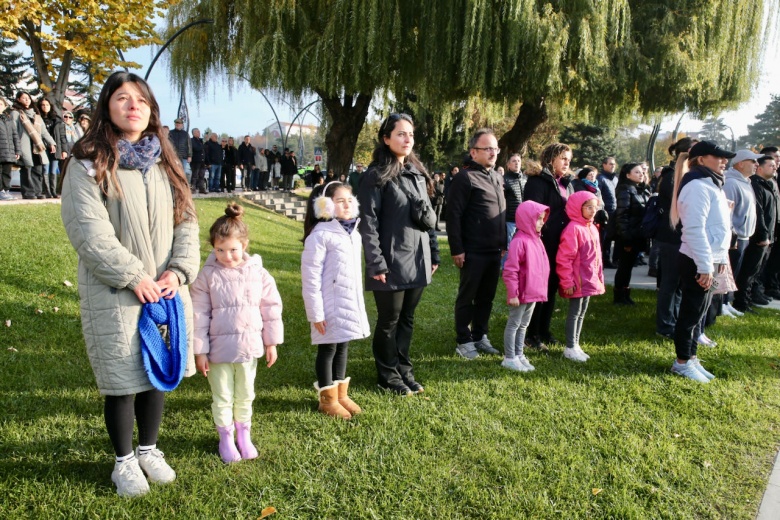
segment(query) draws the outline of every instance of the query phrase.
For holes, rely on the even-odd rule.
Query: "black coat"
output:
[[[756,202],[756,212],[757,216],[755,233],[750,237],[750,242],[756,244],[766,241],[774,242],[775,238],[776,214],[776,208],[777,202],[771,182],[756,175],[752,175],[750,179],[755,194]]]
[[[517,208],[523,200],[523,193],[527,181],[527,177],[523,172],[515,173],[510,171],[506,171],[503,178],[504,184],[504,194],[506,202],[506,218],[507,222],[515,222],[515,216]]]
[[[234,146],[227,145],[224,149],[224,164],[227,168],[231,166],[234,167],[239,164],[238,159],[238,149]]]
[[[0,163],[16,163],[17,159],[15,155],[21,156],[21,146],[19,136],[17,132],[17,126],[6,112],[0,115]]]
[[[254,159],[255,151],[254,147],[250,144],[248,145],[242,142],[238,148],[238,158],[239,164],[248,165],[250,166],[250,169],[254,167]]]
[[[409,192],[417,191],[421,197],[426,195],[426,179],[414,166],[408,165],[398,177],[382,185],[378,183],[379,171],[373,163],[365,173],[359,188],[360,218],[359,229],[362,237],[366,267],[365,277],[366,291],[393,291],[424,287],[430,284],[432,275],[432,266],[440,264],[438,243],[434,231],[423,232],[411,221],[411,210],[408,198],[396,183],[401,182]],[[386,274],[386,283],[373,279],[373,275]]]
[[[169,139],[173,145],[178,157],[182,159],[192,158],[192,148],[190,138],[186,131],[174,129],[169,132]]]
[[[192,157],[192,163],[197,164],[203,164],[205,161],[205,145],[202,138],[191,137]]]
[[[524,200],[531,200],[549,207],[550,211],[549,217],[542,230],[541,237],[549,256],[551,251],[557,251],[561,235],[569,220],[565,210],[566,200],[561,194],[558,183],[553,176],[547,169],[543,169],[539,174],[529,176],[524,191]],[[564,178],[563,183],[566,188],[567,196],[575,193],[570,183],[570,179]],[[555,262],[554,256],[549,261]]]
[[[223,150],[220,143],[217,141],[213,141],[209,139],[205,144],[205,163],[208,165],[222,165],[224,161]]]
[[[670,165],[663,168],[658,186],[658,202],[659,210],[663,211],[662,220],[655,237],[656,241],[678,245],[678,247],[681,243],[681,233],[679,229],[672,229],[670,219],[674,185],[674,166]]]
[[[645,240],[641,232],[641,225],[644,215],[647,202],[649,198],[646,187],[630,181],[619,182],[615,192],[616,196],[616,210],[615,214],[616,232],[616,238],[620,240],[624,243],[630,243],[641,242]]]

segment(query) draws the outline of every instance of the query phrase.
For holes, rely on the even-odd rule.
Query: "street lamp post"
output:
[[[211,19],[200,19],[192,22],[186,25],[177,31],[174,35],[170,37],[157,53],[153,59],[144,77],[145,82],[147,80],[153,68],[160,56],[171,43],[179,36],[184,32],[190,28],[196,25],[203,24],[213,24],[215,20]]]

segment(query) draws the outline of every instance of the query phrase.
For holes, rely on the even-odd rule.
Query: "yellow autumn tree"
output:
[[[3,21],[1,30],[4,37],[20,40],[30,48],[34,65],[40,79],[40,87],[57,111],[61,110],[74,60],[89,64],[96,82],[101,83],[114,69],[126,67],[140,67],[135,63],[121,59],[120,52],[141,46],[159,42],[153,23],[154,18],[163,16],[163,9],[175,4],[177,0],[0,0],[0,11]]]

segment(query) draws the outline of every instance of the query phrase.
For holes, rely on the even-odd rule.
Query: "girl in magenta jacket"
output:
[[[507,289],[507,302],[510,307],[509,315],[504,333],[504,358],[501,365],[507,369],[522,372],[535,370],[523,353],[526,332],[536,303],[547,301],[547,289],[550,270],[548,257],[540,236],[541,230],[549,215],[549,207],[533,201],[525,201],[518,206],[515,213],[516,232],[510,243],[507,259],[503,271],[503,279]]]
[[[348,184],[333,181],[325,185],[313,187],[304,223],[304,249],[301,262],[302,292],[307,318],[311,325],[311,337],[318,350],[315,366],[317,380],[315,384],[319,397],[319,411],[325,414],[348,419],[362,411],[348,396],[349,378],[345,376],[349,341],[369,337],[370,330],[364,302],[362,278],[362,240],[357,228],[358,205]]]
[[[581,330],[590,296],[603,294],[605,290],[599,232],[593,222],[594,217],[600,206],[598,199],[594,194],[587,191],[579,191],[570,196],[565,208],[570,221],[562,233],[556,260],[556,269],[559,280],[559,292],[563,298],[569,298],[569,309],[566,324],[566,346],[563,357],[580,362],[585,362],[589,357],[581,348],[579,344]]]
[[[263,266],[259,255],[250,256],[245,252],[248,245],[248,229],[242,218],[243,208],[233,202],[225,209],[225,215],[217,219],[210,229],[210,242],[214,248],[191,288],[195,326],[194,351],[197,370],[208,378],[213,397],[212,412],[220,440],[219,453],[224,463],[256,458],[258,453],[251,440],[250,433],[255,376],[259,358],[265,355],[267,367],[271,367],[277,359],[276,346],[283,342],[282,302],[274,279]],[[234,431],[238,442],[237,450]]]

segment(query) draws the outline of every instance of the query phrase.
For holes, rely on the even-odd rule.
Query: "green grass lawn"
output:
[[[470,362],[454,356],[453,304],[458,281],[445,241],[441,241],[443,264],[419,306],[412,353],[418,379],[426,385],[425,395],[399,399],[377,391],[370,339],[352,343],[349,369],[354,397],[365,413],[348,422],[318,415],[313,387],[315,355],[301,299],[299,269],[302,225],[262,210],[249,209],[250,253],[261,253],[283,296],[286,339],[274,368],[259,367],[253,431],[261,458],[228,466],[220,462],[210,410],[210,392],[203,376],[188,378],[167,399],[159,446],[179,476],[176,482],[133,500],[118,498],[109,478],[114,458],[102,420],[102,403],[85,353],[79,320],[75,255],[62,229],[58,205],[0,206],[0,375],[0,518],[257,518],[268,505],[279,510],[273,518],[637,518],[754,518],[780,437],[779,314],[763,309],[758,316],[720,322],[708,332],[720,345],[700,352],[704,365],[719,378],[705,386],[669,374],[674,345],[654,336],[654,294],[635,290],[636,308],[612,307],[610,294],[592,300],[583,330],[583,348],[593,357],[584,366],[563,360],[559,347],[548,356],[529,354],[538,370],[526,375],[501,369],[499,356],[485,356]],[[224,208],[224,200],[198,200],[204,260],[207,229]],[[491,319],[493,343],[500,348],[507,310],[501,283]],[[553,322],[554,333],[563,338],[564,307],[561,301]],[[373,298],[367,294],[371,322],[375,319]]]

